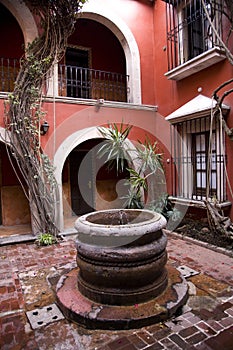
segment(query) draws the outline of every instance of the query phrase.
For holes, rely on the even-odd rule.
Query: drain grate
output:
[[[186,278],[199,274],[199,272],[184,265],[180,265],[182,266],[177,267],[177,269],[181,274],[184,278]]]
[[[53,322],[63,319],[65,318],[59,309],[56,304],[51,304],[41,308],[35,309],[31,311],[26,312],[29,321],[31,325],[32,329],[36,329],[46,325]]]

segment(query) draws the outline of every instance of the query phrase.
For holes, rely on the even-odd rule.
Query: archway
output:
[[[71,195],[69,179],[69,158],[72,153],[79,152],[84,154],[80,158],[85,159],[74,167],[76,179],[76,183],[78,186],[78,175],[81,182],[79,185],[82,190],[82,195],[92,209],[90,210],[121,207],[124,201],[122,191],[124,186],[124,191],[128,190],[124,184],[127,173],[120,174],[117,178],[115,169],[111,172],[107,173],[106,169],[108,165],[104,164],[104,159],[97,161],[96,155],[98,151],[98,145],[105,141],[102,139],[97,127],[90,127],[75,132],[65,139],[56,152],[54,157],[55,175],[58,184],[59,192],[59,197],[57,201],[56,216],[56,222],[59,229],[63,232],[64,226],[64,215],[71,216],[74,214],[72,210]],[[90,202],[86,196],[85,188],[89,185],[89,181],[91,181],[92,195]],[[127,144],[127,148],[133,150],[134,148],[133,144],[128,139]],[[90,165],[92,158],[95,162]],[[89,173],[85,170],[89,167]],[[82,168],[80,171],[80,163]],[[119,205],[119,200],[121,201]]]
[[[121,44],[125,54],[126,60],[126,73],[130,76],[129,87],[129,92],[128,103],[141,104],[141,93],[140,62],[140,58],[138,46],[134,37],[131,31],[124,21],[117,16],[114,12],[102,7],[98,6],[94,1],[90,1],[84,5],[83,10],[81,17],[82,18],[92,19],[104,25],[112,31],[118,39]]]
[[[18,22],[20,26],[24,36],[25,47],[29,43],[33,41],[38,35],[38,30],[33,16],[29,9],[22,1],[18,0],[1,0],[1,2],[14,16]]]
[[[124,197],[127,193],[127,187],[125,183],[129,175],[127,168],[128,164],[125,160],[125,171],[118,171],[115,160],[107,161],[107,154],[104,158],[99,156],[99,151],[106,141],[101,138],[93,138],[83,142],[74,148],[69,154],[65,162],[62,173],[63,207],[65,227],[74,227],[74,222],[76,217],[90,212],[96,210],[101,210],[113,208],[122,208],[124,204]]]

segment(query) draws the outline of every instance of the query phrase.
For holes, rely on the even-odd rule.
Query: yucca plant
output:
[[[180,219],[180,212],[174,208],[172,204],[169,200],[168,194],[163,191],[164,181],[164,171],[162,161],[162,155],[159,151],[157,142],[152,143],[147,137],[145,144],[138,140],[138,145],[134,151],[134,155],[135,159],[131,159],[129,155],[131,151],[127,146],[126,140],[133,126],[126,125],[125,129],[121,123],[119,130],[116,124],[112,124],[107,128],[99,128],[101,135],[105,138],[105,142],[98,152],[99,157],[105,157],[107,163],[113,166],[116,165],[117,173],[127,170],[129,174],[129,177],[126,182],[125,185],[129,186],[128,194],[123,197],[125,200],[125,207],[133,209],[143,209],[145,206],[149,209],[163,214],[168,220],[171,219],[172,223]],[[137,160],[138,168],[136,169],[132,167],[134,160]],[[150,202],[146,205],[148,192],[150,192],[151,197]],[[127,160],[128,166],[125,164]]]
[[[128,169],[130,176],[128,181],[130,185],[130,192],[129,198],[134,198],[138,200],[139,207],[144,201],[144,206],[147,199],[148,189],[148,183],[151,179],[152,176],[158,175],[158,173],[163,174],[162,159],[162,154],[158,152],[157,142],[152,143],[148,138],[144,144],[138,140],[139,144],[136,148],[136,155],[138,162],[140,165],[138,169],[136,170],[132,168]],[[131,201],[128,202],[128,207],[131,207]],[[153,187],[154,187],[155,181],[152,180]],[[133,203],[134,207],[136,205]]]
[[[131,188],[130,188],[127,195],[123,197],[125,200],[125,204],[124,206],[129,209],[142,209],[144,208],[144,204],[142,200],[141,190],[140,192],[136,192]]]
[[[151,142],[147,137],[147,140],[143,143],[139,141],[139,146],[136,147],[137,157],[139,160],[141,164],[139,171],[142,174],[147,173],[147,176],[158,171],[159,171],[163,172],[162,159],[162,154],[157,152],[159,152],[157,142],[151,143]]]
[[[144,144],[138,140],[138,145],[134,151],[135,157],[140,166],[137,170],[132,167],[133,159],[131,159],[129,154],[131,150],[127,147],[126,140],[133,126],[125,126],[121,123],[119,129],[116,124],[112,124],[108,125],[108,128],[100,126],[99,131],[105,140],[104,144],[101,147],[98,152],[99,158],[105,157],[109,167],[116,166],[117,174],[124,171],[127,165],[126,171],[127,170],[130,176],[126,183],[127,187],[129,184],[129,190],[128,195],[123,198],[126,199],[125,206],[128,208],[143,208],[147,194],[149,177],[158,172],[163,172],[162,163],[162,154],[158,152],[158,147],[157,142],[152,143],[148,138]]]
[[[129,153],[125,146],[126,140],[132,128],[132,126],[127,125],[124,129],[123,123],[120,124],[120,128],[114,123],[108,125],[108,128],[104,127],[99,127],[98,129],[101,134],[105,140],[104,144],[100,148],[98,152],[99,158],[106,157],[106,162],[110,168],[116,166],[117,173],[123,172],[126,162],[130,161]]]

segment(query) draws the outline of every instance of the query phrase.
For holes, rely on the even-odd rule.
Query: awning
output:
[[[199,94],[199,95],[182,106],[169,115],[165,118],[168,121],[173,124],[179,122],[180,122],[191,119],[205,117],[209,116],[211,113],[211,109],[213,109],[216,105],[216,100],[212,99],[201,94]],[[222,107],[223,113],[226,114],[230,109],[229,105],[223,104]]]

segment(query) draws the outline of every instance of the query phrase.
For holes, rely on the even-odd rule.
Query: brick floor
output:
[[[186,312],[165,322],[140,329],[115,331],[88,330],[66,320],[55,322],[34,331],[31,327],[25,312],[36,305],[43,306],[55,301],[52,284],[56,284],[61,272],[75,266],[76,251],[74,242],[72,238],[50,247],[39,248],[32,243],[25,243],[0,247],[0,350],[51,350],[56,349],[75,350],[159,350],[168,349],[177,350],[181,349],[190,350],[233,350],[233,276],[233,261],[231,257],[184,240],[172,235],[168,239],[168,249],[169,260],[174,266],[185,265],[200,272],[199,277],[187,279],[196,285],[198,305],[191,303],[192,297],[188,300]]]
[[[211,348],[213,350],[217,350],[221,349],[228,350],[232,350],[233,348],[233,326],[230,327],[224,330],[214,337],[205,341],[205,344]]]

